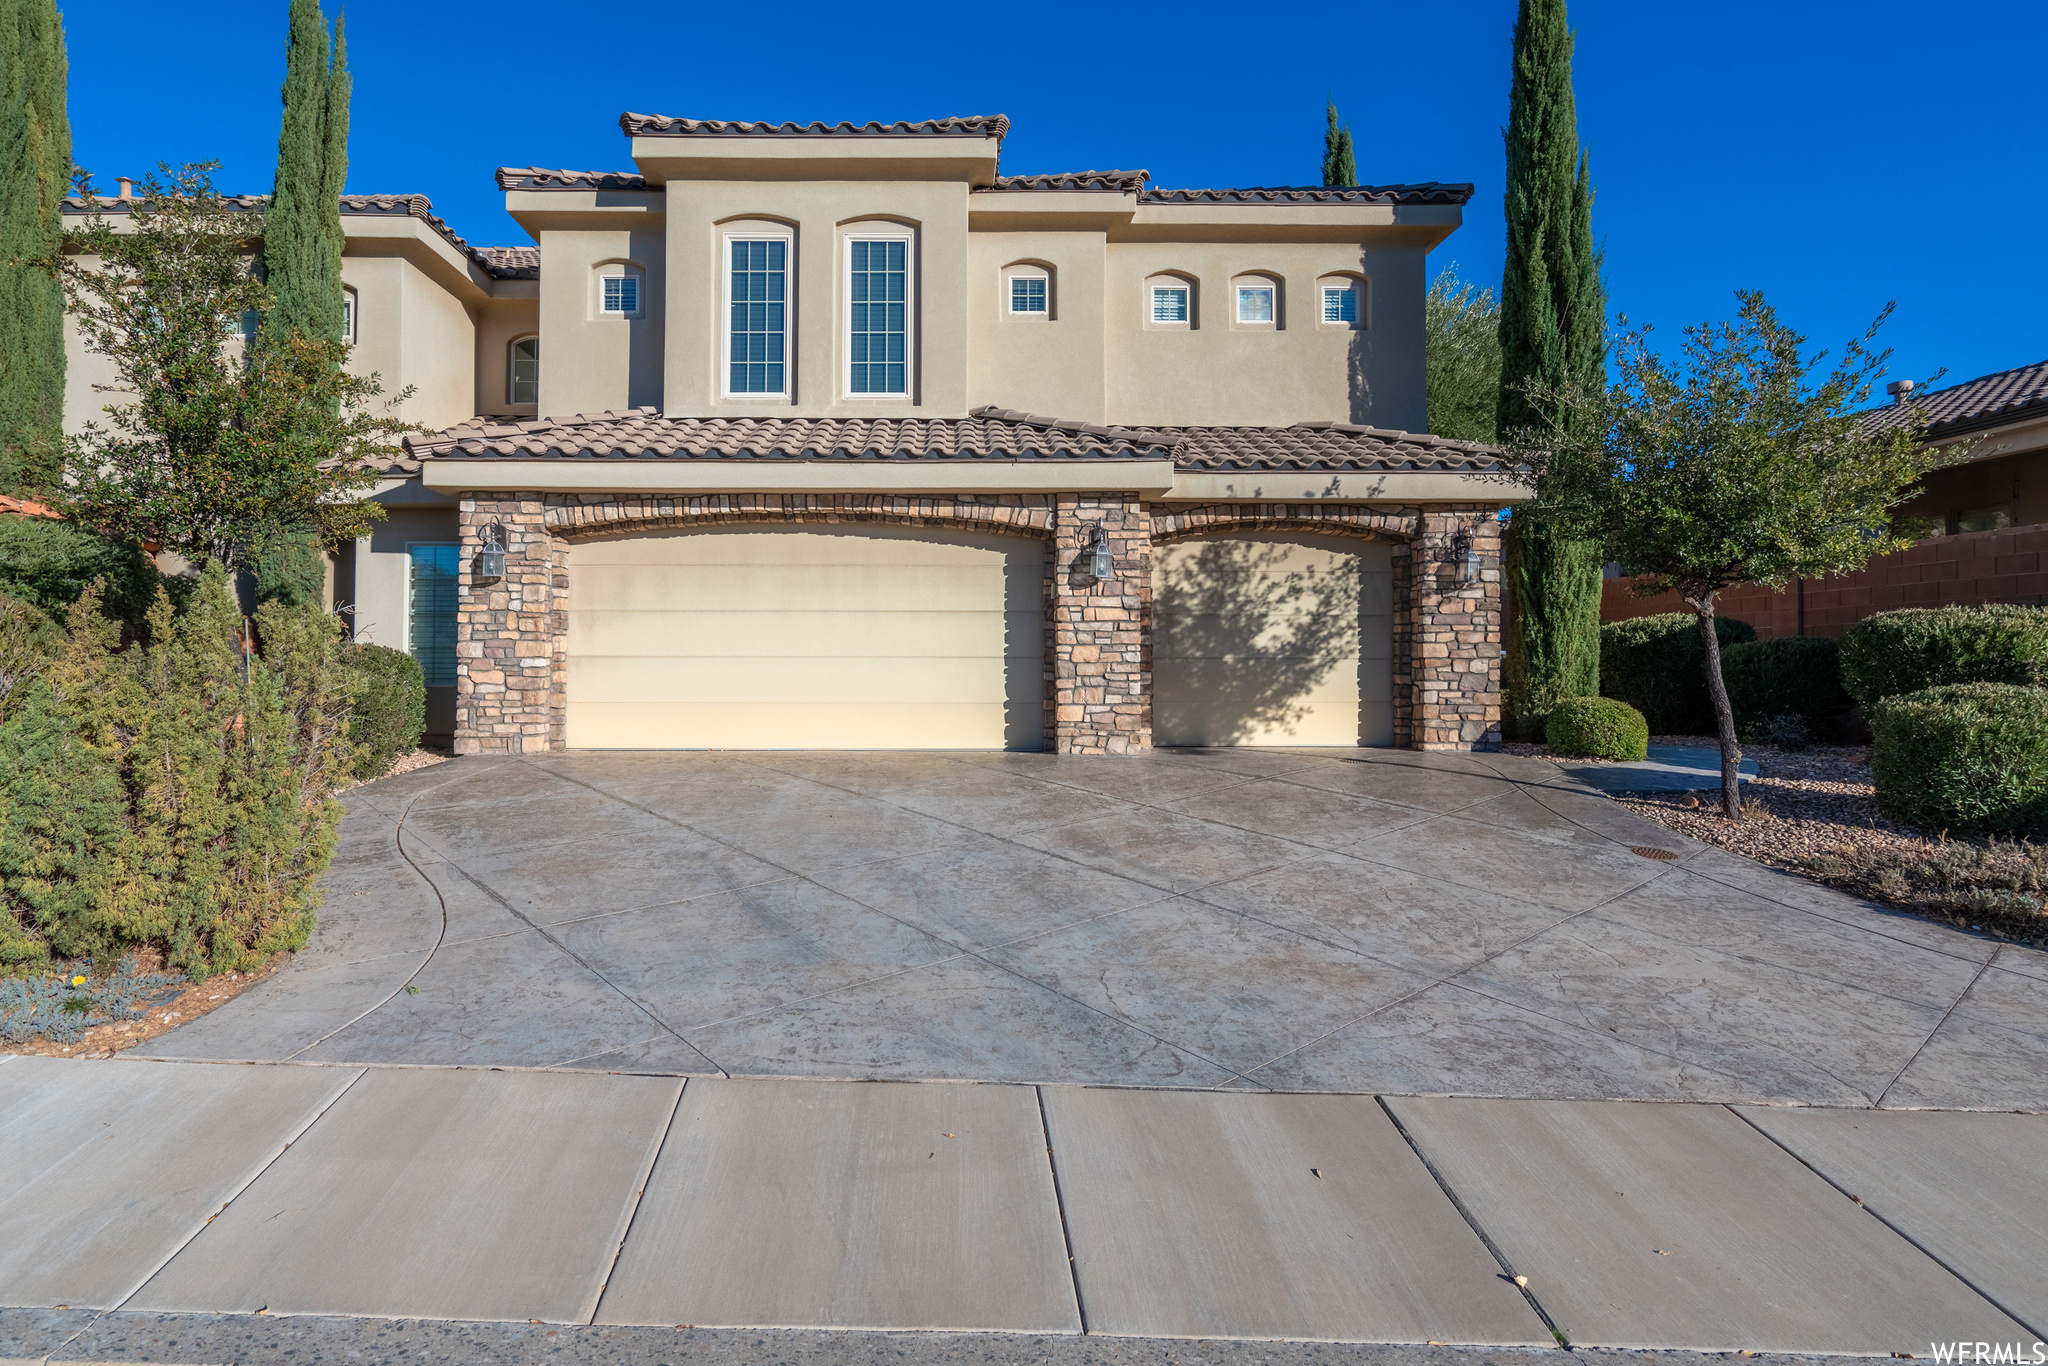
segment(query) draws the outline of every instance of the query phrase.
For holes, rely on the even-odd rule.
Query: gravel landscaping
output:
[[[1951,840],[1917,831],[1890,820],[1878,809],[1866,746],[1815,746],[1798,752],[1756,744],[1743,749],[1744,758],[1757,760],[1760,774],[1744,785],[1744,820],[1734,823],[1720,813],[1718,791],[1619,795],[1621,804],[1682,834],[1775,867],[1795,871],[1858,896],[1933,919],[2028,943],[2048,943],[2048,845],[2019,841]],[[1711,736],[1652,736],[1650,744],[1713,748],[1718,742]],[[1504,745],[1508,753],[1551,759],[1545,745]]]

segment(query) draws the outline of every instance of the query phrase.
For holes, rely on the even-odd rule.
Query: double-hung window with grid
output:
[[[787,241],[780,239],[733,239],[730,243],[730,314],[728,391],[733,394],[784,395],[787,391]]]
[[[1044,315],[1048,308],[1047,291],[1048,279],[1034,276],[1012,276],[1010,280],[1010,313]]]
[[[902,239],[856,239],[849,242],[849,392],[853,394],[907,395],[908,363],[908,242]]]

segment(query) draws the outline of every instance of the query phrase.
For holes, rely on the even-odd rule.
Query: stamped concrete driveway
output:
[[[529,1067],[697,1075],[1062,1082],[1189,1088],[2048,1110],[2048,956],[1895,915],[1673,835],[1533,759],[1379,751],[1171,751],[1140,759],[953,753],[587,753],[457,761],[354,790],[315,940],[277,977],[136,1053],[164,1058]]]

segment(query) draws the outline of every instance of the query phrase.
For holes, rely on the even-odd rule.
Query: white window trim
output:
[[[1193,284],[1172,276],[1173,283],[1162,283],[1155,279],[1146,281],[1144,299],[1144,318],[1147,327],[1167,330],[1192,329],[1196,304]],[[1178,291],[1184,296],[1183,317],[1179,320],[1162,320],[1157,315],[1157,294],[1162,291]]]
[[[1023,318],[1049,320],[1052,314],[1053,298],[1053,285],[1050,272],[1043,267],[1018,266],[1007,269],[1003,275],[1003,309],[1006,315]],[[1037,310],[1020,310],[1015,307],[1014,280],[1040,280],[1044,285],[1044,307]]]
[[[619,263],[611,263],[597,267],[594,304],[598,319],[638,320],[645,316],[646,284],[644,273],[636,268]],[[605,282],[612,279],[629,279],[634,281],[635,308],[631,310],[612,310],[605,307]]]
[[[1238,327],[1277,329],[1280,312],[1280,296],[1278,283],[1267,277],[1241,277],[1231,283],[1233,320]],[[1243,316],[1244,291],[1262,291],[1268,295],[1268,317],[1264,319],[1250,319]]]
[[[909,402],[918,387],[919,332],[917,302],[918,261],[916,235],[911,229],[845,230],[841,240],[841,308],[839,326],[838,390],[845,401]],[[905,243],[905,351],[906,381],[904,393],[855,392],[851,386],[851,306],[852,246],[855,242],[898,241]]]
[[[1326,278],[1317,282],[1316,311],[1318,325],[1339,328],[1361,328],[1365,326],[1367,305],[1363,282],[1351,277],[1338,277],[1339,283]],[[1327,316],[1327,293],[1344,290],[1352,295],[1354,317],[1350,320],[1332,319]]]
[[[352,287],[344,286],[344,342],[351,345],[357,343],[361,309],[358,291]]]
[[[719,391],[723,399],[734,401],[787,401],[791,398],[795,363],[794,299],[796,276],[793,233],[786,231],[762,230],[730,232],[723,235],[720,259],[721,279],[720,296],[723,305],[717,320],[721,338]],[[782,241],[785,245],[784,272],[784,385],[779,392],[736,392],[731,389],[731,244],[737,241]]]
[[[537,407],[539,375],[535,376],[536,393],[533,400],[523,400],[516,397],[516,366],[517,360],[515,349],[522,342],[539,340],[538,332],[512,337],[506,344],[506,404],[520,407],[530,402]]]

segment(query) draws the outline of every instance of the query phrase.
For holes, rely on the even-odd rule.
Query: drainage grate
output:
[[[1674,860],[1679,857],[1674,851],[1650,846],[1630,846],[1631,852],[1642,857],[1657,860]]]

